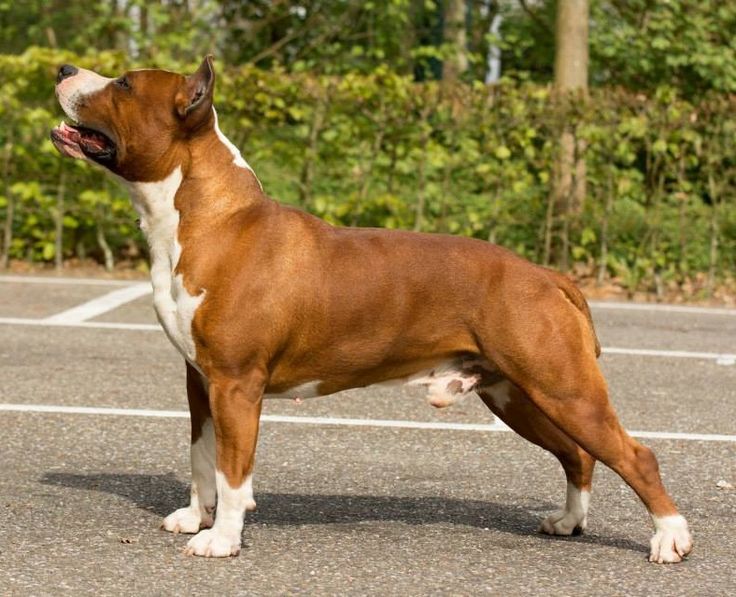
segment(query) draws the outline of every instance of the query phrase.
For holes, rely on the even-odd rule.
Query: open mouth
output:
[[[50,136],[53,143],[62,155],[74,158],[88,158],[98,162],[105,163],[109,162],[115,157],[116,149],[115,143],[105,134],[89,127],[61,122],[59,126],[53,129]]]

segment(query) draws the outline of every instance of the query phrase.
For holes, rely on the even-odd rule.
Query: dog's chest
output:
[[[182,179],[181,169],[177,168],[166,178],[158,182],[134,183],[130,184],[133,203],[141,218],[141,227],[146,237],[149,247],[151,262],[151,275],[154,297],[154,306],[159,320],[165,332],[172,343],[190,363],[195,363],[196,359],[195,345],[192,335],[192,322],[196,310],[204,298],[205,291],[193,296],[185,288],[183,274],[175,272],[181,252],[178,236],[179,220],[179,213],[174,204],[174,199]]]

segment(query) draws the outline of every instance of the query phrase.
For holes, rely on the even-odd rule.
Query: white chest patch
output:
[[[179,211],[175,208],[174,199],[182,180],[181,168],[178,167],[162,181],[129,183],[134,206],[141,218],[141,227],[149,245],[151,261],[151,275],[154,297],[154,306],[161,325],[171,342],[189,362],[195,364],[196,352],[191,330],[194,313],[204,298],[205,290],[196,295],[190,295],[185,288],[182,274],[174,274],[182,251],[178,239]]]

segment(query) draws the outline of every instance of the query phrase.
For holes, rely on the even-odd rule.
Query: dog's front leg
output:
[[[165,518],[162,524],[163,529],[176,533],[196,533],[203,527],[212,527],[216,495],[215,464],[215,439],[214,428],[210,410],[207,384],[199,372],[187,362],[187,393],[190,410],[191,426],[191,458],[192,480],[189,506],[176,510]]]
[[[254,370],[237,379],[212,374],[209,379],[209,400],[212,416],[216,449],[216,470],[217,510],[213,527],[200,532],[189,541],[185,550],[187,554],[211,557],[224,557],[238,554],[240,550],[242,529],[245,512],[252,501],[252,489],[250,479],[253,468],[265,380],[265,376],[260,370]]]

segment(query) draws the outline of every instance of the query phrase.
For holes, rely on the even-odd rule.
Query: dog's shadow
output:
[[[353,524],[370,521],[385,522],[399,522],[412,525],[446,524],[489,529],[524,536],[534,533],[544,512],[554,510],[557,506],[543,501],[524,507],[487,501],[441,497],[425,497],[319,494],[295,494],[256,492],[258,511],[247,515],[249,524],[293,526],[304,525]],[[82,490],[100,491],[122,497],[144,510],[161,517],[188,503],[188,485],[180,481],[171,473],[157,475],[104,473],[84,474],[49,472],[40,479],[43,484]],[[645,546],[619,537],[584,535],[577,537],[547,537],[548,540],[575,541],[646,553]]]

